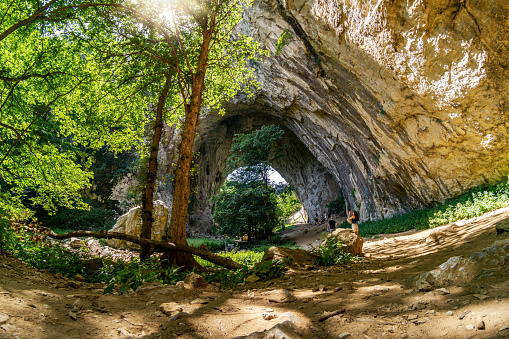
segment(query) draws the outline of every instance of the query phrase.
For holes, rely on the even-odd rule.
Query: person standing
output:
[[[336,226],[336,224],[335,220],[331,217],[328,223],[328,232],[331,233],[335,230]]]
[[[358,236],[359,234],[359,229],[357,223],[359,220],[359,216],[357,212],[355,211],[349,211],[348,213],[348,217],[347,221],[352,225],[352,229]]]

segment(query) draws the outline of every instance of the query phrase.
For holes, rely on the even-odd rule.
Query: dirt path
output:
[[[249,338],[503,338],[509,337],[509,282],[508,263],[501,270],[482,280],[474,280],[468,285],[447,287],[449,294],[441,294],[437,291],[417,292],[407,287],[406,282],[410,276],[433,269],[454,255],[467,256],[489,246],[497,239],[508,239],[507,233],[496,237],[493,223],[509,217],[509,209],[505,208],[459,224],[455,232],[433,243],[426,243],[426,239],[433,230],[382,236],[376,239],[366,239],[365,248],[366,257],[359,262],[339,267],[307,271],[290,271],[282,279],[246,284],[233,291],[221,291],[212,286],[205,289],[195,289],[188,286],[148,286],[133,293],[121,295],[102,295],[104,286],[86,284],[56,276],[29,267],[7,253],[0,253],[0,338],[231,338],[269,329],[290,319],[292,325],[280,325],[272,334],[254,335]],[[306,231],[301,227],[291,231],[300,245],[312,244],[322,232],[319,228]],[[322,316],[334,310],[340,313],[320,322]],[[480,318],[487,327],[483,330],[475,328]]]

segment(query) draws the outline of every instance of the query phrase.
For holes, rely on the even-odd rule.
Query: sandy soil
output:
[[[509,338],[509,276],[507,262],[504,269],[481,281],[475,279],[468,285],[447,287],[448,295],[438,291],[417,292],[405,286],[409,276],[431,270],[455,255],[469,256],[474,252],[490,246],[495,240],[508,238],[507,233],[496,237],[493,223],[509,217],[509,207],[460,223],[457,232],[437,243],[426,244],[425,240],[431,231],[413,231],[365,240],[365,257],[358,262],[338,267],[305,271],[290,271],[281,279],[246,284],[234,290],[221,291],[213,286],[203,289],[195,289],[184,286],[154,286],[123,295],[102,295],[103,286],[87,284],[52,275],[29,267],[9,254],[0,252],[0,338],[230,338],[268,329],[290,319],[298,330],[290,335],[275,331],[270,334],[251,335],[254,338]],[[320,238],[323,226],[308,229],[307,225],[302,225],[286,234],[304,247]],[[340,313],[325,320],[319,318],[332,311]],[[485,330],[477,329],[477,324],[481,319],[485,324]],[[160,308],[161,303],[166,303],[166,308]]]

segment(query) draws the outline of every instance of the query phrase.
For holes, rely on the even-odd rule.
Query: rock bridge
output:
[[[212,226],[210,196],[218,191],[224,180],[224,169],[233,134],[248,132],[266,124],[276,124],[286,131],[284,142],[290,146],[273,166],[296,190],[297,196],[311,216],[340,193],[361,213],[361,219],[379,219],[425,207],[479,185],[504,179],[509,173],[508,130],[509,42],[509,3],[504,0],[433,0],[425,1],[401,0],[385,1],[363,0],[257,0],[248,11],[238,31],[256,38],[273,55],[259,64],[252,64],[262,88],[251,98],[241,94],[227,104],[225,116],[210,114],[201,119],[196,147],[200,154],[198,161],[199,173],[194,184],[197,198],[190,220],[190,230],[209,231]],[[286,28],[294,37],[278,56],[274,55],[276,40]],[[168,129],[165,155],[174,154],[175,131]]]

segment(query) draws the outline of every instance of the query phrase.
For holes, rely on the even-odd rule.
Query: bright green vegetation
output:
[[[341,264],[349,262],[353,260],[357,260],[357,257],[353,256],[349,253],[344,253],[342,249],[344,243],[336,236],[325,237],[325,242],[318,246],[312,248],[311,253],[315,255],[315,264],[322,266],[331,266],[337,264]]]
[[[457,197],[446,200],[441,204],[432,208],[415,211],[407,214],[384,220],[362,222],[359,226],[360,236],[369,236],[384,233],[394,233],[407,231],[413,229],[423,229],[432,228],[454,222],[458,220],[471,218],[479,216],[486,212],[509,205],[509,185],[507,180],[498,184],[490,186],[485,186],[473,189]],[[346,228],[350,228],[349,224],[345,222],[340,226]]]
[[[228,257],[240,264],[248,267],[252,267],[260,262],[263,256],[264,252],[249,250],[243,251],[222,252],[216,253],[223,257]],[[217,266],[196,256],[196,259],[202,266],[207,267],[215,267]]]
[[[144,283],[157,281],[166,284],[173,284],[184,279],[187,274],[174,266],[162,267],[160,261],[154,257],[141,262],[136,258],[128,262],[111,260],[106,258],[102,258],[104,266],[97,272],[87,273],[83,260],[92,259],[87,249],[72,251],[57,244],[49,244],[34,238],[32,234],[23,230],[24,225],[14,224],[9,227],[0,228],[0,249],[6,250],[35,268],[44,269],[53,274],[59,273],[70,278],[81,274],[87,282],[101,282],[105,284],[105,294],[114,291],[125,292],[131,290],[135,290]],[[271,279],[281,276],[286,269],[287,263],[280,261],[273,261],[260,264],[264,252],[250,250],[235,252],[222,252],[218,254],[230,258],[244,266],[240,270],[232,271],[222,268],[215,268],[209,272],[202,274],[209,283],[216,283],[221,287],[233,287],[237,284],[242,282],[250,275],[255,274],[262,279]],[[206,267],[212,268],[212,264],[197,257],[200,264]],[[195,244],[202,243],[207,239],[199,239]]]
[[[228,244],[232,244],[236,243],[233,240],[229,239],[222,240],[206,238],[189,238],[191,239],[187,239],[188,245],[194,247],[201,247],[199,246],[204,245],[210,250],[208,251],[215,252],[224,251],[225,249],[225,242]]]

